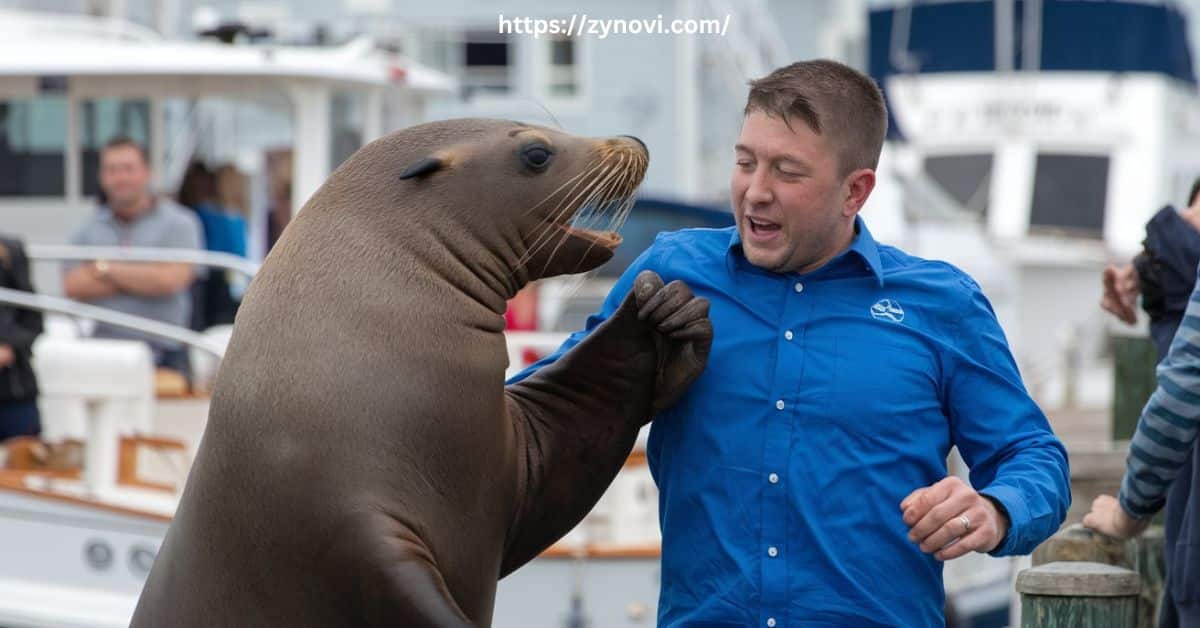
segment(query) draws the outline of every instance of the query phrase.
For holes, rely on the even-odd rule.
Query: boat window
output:
[[[1054,232],[1096,238],[1102,237],[1105,213],[1109,156],[1039,153],[1037,159],[1030,222],[1031,231]]]
[[[0,197],[61,196],[65,195],[65,166],[67,103],[65,97],[42,97],[28,99],[0,100]]]
[[[98,172],[100,151],[109,140],[119,136],[128,136],[150,150],[150,111],[149,100],[98,99],[83,102],[80,108],[82,187],[84,196],[94,196],[99,193]]]
[[[575,40],[569,37],[559,36],[548,40],[548,67],[546,91],[550,97],[561,97],[568,98],[577,96],[579,91],[579,70],[577,64],[577,50]]]
[[[470,98],[479,94],[508,94],[511,90],[511,68],[512,46],[507,36],[494,31],[464,31],[462,55],[463,67],[462,85],[464,98]]]
[[[989,153],[928,156],[924,162],[924,168],[928,175],[936,182],[956,201],[966,210],[974,214],[986,215],[988,209],[993,162],[993,155]]]

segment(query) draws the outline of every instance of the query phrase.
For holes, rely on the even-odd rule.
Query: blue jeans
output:
[[[36,400],[20,401],[0,402],[0,442],[12,437],[21,436],[35,436],[41,433],[40,415]]]

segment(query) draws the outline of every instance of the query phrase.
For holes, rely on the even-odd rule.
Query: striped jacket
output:
[[[1191,455],[1200,425],[1200,280],[1193,289],[1185,312],[1167,355],[1157,369],[1158,386],[1142,412],[1131,444],[1119,498],[1124,511],[1137,518],[1144,518],[1154,514],[1163,507],[1169,487]]]

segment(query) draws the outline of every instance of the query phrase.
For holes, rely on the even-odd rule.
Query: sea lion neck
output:
[[[439,207],[419,207],[412,205],[387,214],[373,213],[356,215],[347,219],[363,222],[363,227],[376,233],[385,249],[390,264],[401,267],[419,267],[430,280],[436,280],[461,294],[467,301],[480,305],[494,314],[502,316],[507,306],[507,302],[527,281],[524,269],[513,270],[521,254],[521,242],[514,229],[499,225],[472,226],[455,219],[454,214]]]

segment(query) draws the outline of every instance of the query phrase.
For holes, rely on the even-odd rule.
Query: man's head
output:
[[[106,143],[100,154],[99,183],[105,194],[109,207],[120,217],[128,219],[133,217],[149,206],[151,173],[149,163],[145,149],[135,141],[126,137],[117,137]]]
[[[874,187],[877,164],[888,123],[882,93],[870,78],[843,64],[826,60],[793,63],[751,83],[731,181],[732,204],[746,257],[752,264],[776,272],[806,272],[816,269],[840,252],[853,240],[853,220]]]

